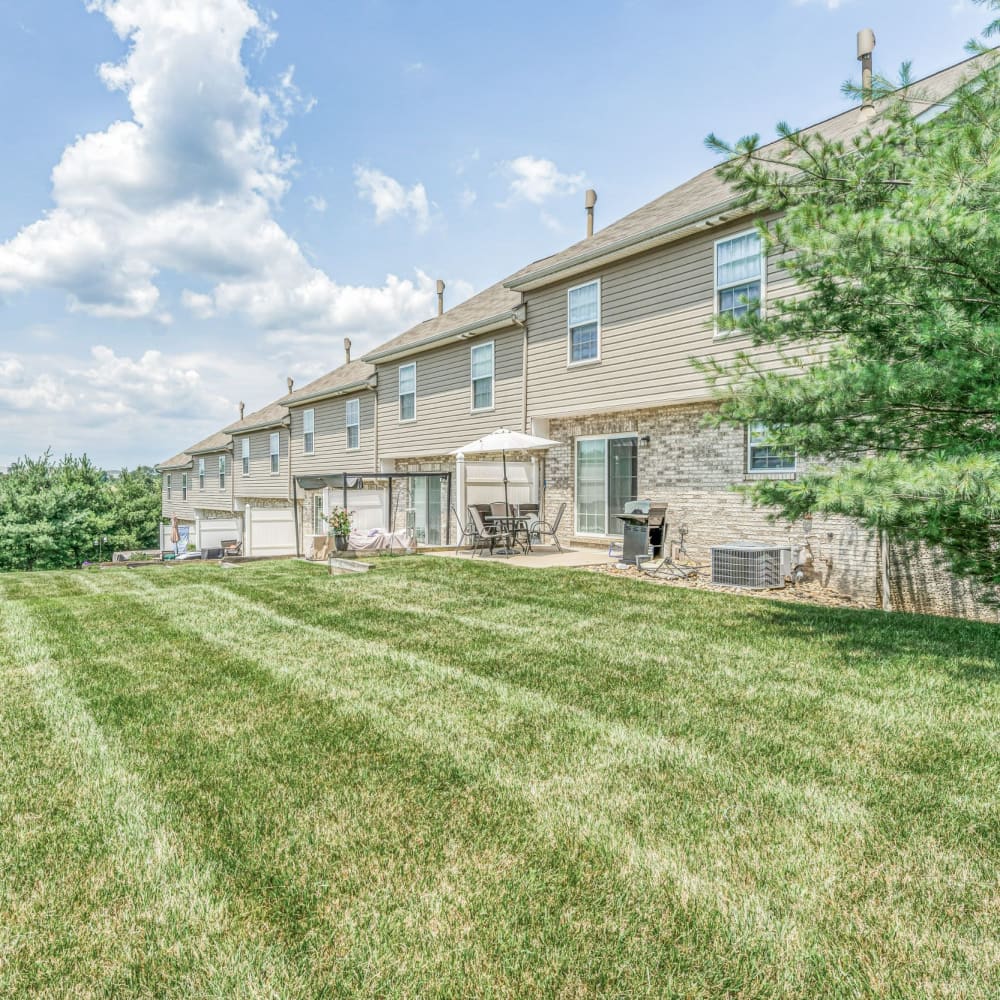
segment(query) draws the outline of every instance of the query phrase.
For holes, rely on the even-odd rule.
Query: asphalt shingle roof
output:
[[[362,360],[355,360],[327,373],[281,399],[281,403],[287,407],[318,396],[334,393],[349,386],[364,382],[376,372],[374,366]]]
[[[644,234],[681,226],[734,200],[735,192],[720,178],[717,167],[712,167],[597,232],[593,236],[578,242],[555,254],[533,262],[506,279],[506,284],[515,288],[552,273],[554,281],[557,272],[614,250],[631,240],[639,241]],[[966,77],[972,78],[983,66],[981,60],[994,58],[993,52],[971,58],[913,83],[909,90],[916,111],[927,110],[956,90]],[[847,141],[867,128],[877,131],[887,126],[878,116],[878,111],[886,105],[884,101],[876,104],[876,117],[861,119],[858,106],[800,131],[821,134],[829,140]],[[784,140],[778,140],[762,148],[776,151]]]
[[[488,320],[501,317],[519,305],[521,300],[520,294],[505,287],[504,281],[500,281],[443,313],[416,325],[393,339],[376,347],[365,355],[365,360],[372,360],[424,342],[447,336]]]

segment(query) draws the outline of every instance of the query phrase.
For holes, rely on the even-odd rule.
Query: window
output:
[[[599,359],[599,333],[600,287],[599,280],[585,284],[568,290],[568,325],[569,329],[568,364],[575,364]]]
[[[182,500],[187,500],[187,473],[182,474],[181,486]]]
[[[399,421],[415,420],[416,374],[416,363],[411,363],[398,368],[399,397]]]
[[[225,456],[220,456],[218,460],[219,489],[225,489],[226,481],[226,460]]]
[[[491,342],[471,347],[471,370],[472,410],[484,410],[493,408],[494,364],[494,343]]]
[[[278,474],[280,469],[280,437],[278,432],[270,433],[269,440],[270,468],[272,474]]]
[[[172,497],[172,477],[168,474],[166,477],[166,496],[169,501]]]
[[[323,496],[320,492],[313,495],[313,534],[318,535],[326,535],[328,526],[325,518]]]
[[[758,306],[752,304],[763,302],[762,285],[762,248],[759,234],[755,231],[716,242],[716,311],[718,315],[728,315],[738,320],[752,309],[756,311]]]
[[[205,459],[201,457],[198,461],[198,468],[199,490],[204,490],[205,486]]]
[[[604,438],[592,438],[576,439],[576,530],[578,534],[607,535],[620,530],[615,514],[622,512],[626,503],[637,499],[637,438],[631,434]]]
[[[242,473],[244,476],[248,476],[250,471],[250,437],[242,439],[241,449],[242,463]]]
[[[360,448],[360,402],[357,398],[346,401],[346,446],[348,450]]]
[[[304,454],[314,454],[314,434],[315,414],[313,409],[308,409],[303,412],[303,448]]]
[[[796,468],[796,457],[794,451],[769,444],[769,433],[765,424],[757,423],[749,426],[747,435],[748,445],[748,472],[794,472]]]

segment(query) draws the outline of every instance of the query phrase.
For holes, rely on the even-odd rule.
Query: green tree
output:
[[[718,421],[766,424],[774,446],[792,449],[816,463],[794,481],[765,481],[748,488],[753,499],[793,518],[813,511],[846,514],[897,539],[919,540],[940,548],[953,570],[995,593],[1000,580],[1000,82],[993,52],[980,47],[967,81],[936,116],[925,115],[905,65],[899,85],[876,80],[879,113],[850,144],[779,126],[779,145],[762,146],[754,135],[730,147],[710,135],[708,145],[730,157],[719,171],[762,217],[776,212],[778,221],[758,226],[768,251],[809,295],[774,302],[738,322],[754,344],[776,347],[788,363],[780,372],[765,372],[746,351],[732,363],[700,362],[722,401]],[[819,350],[817,364],[802,360]],[[988,0],[987,6],[1000,10],[1000,0]]]
[[[150,467],[139,467],[131,471],[123,469],[119,478],[107,484],[109,535],[115,547],[121,549],[135,549],[156,548],[159,544],[159,527],[161,512],[161,488],[160,477]]]
[[[48,451],[39,459],[24,458],[15,463],[0,478],[0,570],[70,569],[102,555],[107,557],[113,549],[157,548],[161,500],[159,478],[149,467],[126,471],[112,481],[86,457],[67,456],[55,462]]]

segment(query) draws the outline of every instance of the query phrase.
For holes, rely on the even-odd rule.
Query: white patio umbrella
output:
[[[523,451],[544,450],[561,443],[560,442],[503,428],[499,429],[451,452],[452,455],[484,454],[500,452],[502,456],[505,507],[509,513],[508,481],[506,461],[506,452],[511,451]]]

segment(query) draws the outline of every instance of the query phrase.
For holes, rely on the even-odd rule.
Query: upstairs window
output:
[[[599,346],[600,282],[596,280],[568,290],[568,363],[572,365],[584,362],[598,360],[600,355]]]
[[[220,456],[218,460],[218,465],[219,489],[225,489],[226,481],[226,460],[225,456]]]
[[[172,497],[172,479],[169,473],[166,477],[166,496],[169,501]]]
[[[198,461],[198,470],[199,490],[202,491],[205,487],[205,459],[201,457]]]
[[[492,342],[471,347],[471,366],[472,410],[483,410],[492,409],[493,405],[494,385],[494,343]]]
[[[303,450],[304,454],[314,454],[314,436],[315,413],[313,409],[308,409],[303,412]]]
[[[280,470],[280,437],[278,432],[270,433],[269,440],[270,470],[272,475],[277,475]]]
[[[796,454],[789,449],[777,447],[769,443],[769,431],[763,423],[756,423],[749,426],[747,435],[748,445],[748,472],[794,472],[796,468]]]
[[[187,500],[187,473],[182,474],[181,486],[182,500]]]
[[[244,476],[248,476],[250,471],[250,437],[242,439],[241,449],[242,465],[242,473]]]
[[[763,256],[760,235],[754,231],[716,242],[716,314],[730,316],[737,320],[752,311],[756,312],[762,299]]]
[[[416,363],[412,363],[398,367],[399,421],[410,421],[415,419],[416,373]]]
[[[348,450],[358,449],[360,446],[360,401],[357,399],[351,399],[346,402],[345,412],[346,428],[346,446]]]

